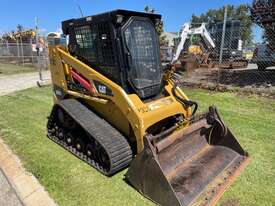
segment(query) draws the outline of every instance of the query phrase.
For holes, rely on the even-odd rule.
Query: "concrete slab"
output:
[[[53,200],[44,198],[46,194],[45,190],[42,188],[39,189],[29,196],[23,200],[24,204],[28,206],[54,206],[56,205]]]
[[[0,167],[1,169],[1,165],[12,155],[12,152],[6,149],[6,147],[4,143],[2,143],[4,142],[0,143]]]
[[[0,206],[23,206],[23,204],[20,199],[17,195],[15,191],[3,173],[1,169],[0,172]]]
[[[4,170],[7,175],[8,178],[12,180],[21,175],[24,173],[24,169],[19,162],[15,159],[14,159],[12,155],[10,155],[1,163],[0,163],[2,170]]]
[[[22,173],[22,174],[15,178],[12,182],[14,186],[15,186],[17,191],[18,191],[21,198],[24,199],[35,192],[37,190],[40,188],[40,185],[39,185],[34,177],[25,173]]]

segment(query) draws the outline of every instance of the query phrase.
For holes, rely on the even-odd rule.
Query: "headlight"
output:
[[[117,19],[116,22],[120,24],[120,22],[121,24],[123,20],[123,16],[121,15],[117,15]]]

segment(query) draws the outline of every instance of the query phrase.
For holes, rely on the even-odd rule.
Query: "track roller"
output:
[[[128,166],[132,159],[133,154],[130,146],[126,138],[108,123],[99,117],[75,99],[62,100],[59,104],[55,105],[50,115],[47,127],[48,127],[48,137],[55,142],[101,172],[105,175],[109,176]]]

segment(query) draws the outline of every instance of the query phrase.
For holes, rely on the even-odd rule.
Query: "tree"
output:
[[[274,33],[275,27],[274,20],[275,22],[275,1],[268,1],[254,0],[252,4],[251,11],[252,21],[259,26],[262,27],[264,32],[263,37],[263,43],[268,43],[270,49],[275,50],[275,37]]]
[[[21,32],[25,29],[24,28],[21,24],[18,24],[16,28],[17,28],[17,32]]]
[[[160,46],[167,46],[168,44],[168,40],[167,42],[166,37],[167,36],[163,35],[164,31],[164,24],[162,20],[161,20],[157,22],[156,26],[156,30],[159,37]],[[155,13],[155,9],[148,7],[150,6],[145,6],[144,11],[147,13]]]
[[[252,29],[253,23],[251,19],[250,13],[249,6],[245,4],[243,4],[238,6],[230,5],[227,7],[228,11],[228,20],[240,20],[242,25],[241,32],[241,38],[244,42],[246,46],[252,43],[253,36],[252,33]],[[220,8],[216,9],[211,9],[204,13],[198,16],[194,15],[192,15],[191,23],[194,25],[203,23],[207,23],[208,27],[218,22],[222,22],[224,18],[224,13],[225,7]]]
[[[147,5],[146,5],[144,9],[145,12],[148,13],[155,13],[155,9],[151,8]]]

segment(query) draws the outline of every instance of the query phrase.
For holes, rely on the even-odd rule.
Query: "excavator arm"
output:
[[[191,28],[189,24],[187,23],[185,23],[182,28],[182,31],[180,35],[180,42],[178,46],[172,62],[174,63],[175,62],[179,59],[180,55],[184,48],[185,43],[190,35],[200,35],[203,39],[209,50],[212,49],[214,49],[216,47],[214,42],[206,28],[205,24],[203,23],[200,27],[196,28]]]

